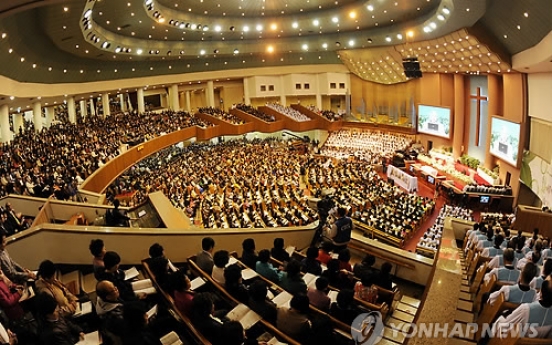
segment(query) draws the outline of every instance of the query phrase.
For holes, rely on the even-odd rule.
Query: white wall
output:
[[[542,119],[548,122],[552,122],[552,73],[533,73],[528,75],[528,96],[529,114],[530,116]]]

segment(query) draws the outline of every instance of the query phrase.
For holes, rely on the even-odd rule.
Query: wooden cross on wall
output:
[[[480,144],[480,135],[481,113],[481,101],[486,101],[489,99],[485,96],[481,96],[481,88],[477,86],[477,90],[476,95],[470,95],[469,98],[471,99],[475,99],[477,103],[476,114],[476,129],[475,146],[479,146]]]

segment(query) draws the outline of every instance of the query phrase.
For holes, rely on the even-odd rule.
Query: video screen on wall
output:
[[[514,166],[517,166],[518,161],[520,134],[520,124],[504,120],[496,117],[492,117],[491,126],[490,153]]]
[[[451,117],[451,113],[450,108],[422,105],[418,105],[418,132],[437,136],[450,139]]]

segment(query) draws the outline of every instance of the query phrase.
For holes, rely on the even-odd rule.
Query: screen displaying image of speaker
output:
[[[407,58],[403,59],[403,65],[405,76],[408,78],[420,78],[422,77],[422,73],[420,69],[420,65],[418,60],[415,56],[414,58]]]

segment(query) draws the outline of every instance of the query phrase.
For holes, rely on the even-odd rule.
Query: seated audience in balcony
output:
[[[212,277],[214,281],[220,284],[224,285],[225,283],[224,272],[225,268],[229,262],[230,257],[228,251],[224,250],[220,250],[215,252],[213,256],[214,265],[212,273]]]
[[[125,308],[118,289],[111,281],[104,280],[97,283],[96,288],[97,299],[96,301],[95,310],[100,320],[100,332],[103,336],[103,340],[106,345],[111,344],[119,344],[124,328],[124,317],[123,312]]]
[[[56,268],[53,262],[49,260],[45,260],[40,265],[38,271],[38,278],[35,283],[35,285],[37,292],[42,293],[50,294],[57,302],[62,316],[70,317],[74,314],[78,305],[78,298],[74,295],[69,290],[62,282],[55,278]]]
[[[503,251],[503,257],[504,267],[494,268],[484,276],[484,281],[487,282],[490,280],[493,275],[497,278],[497,281],[514,283],[518,281],[520,275],[520,271],[514,266],[514,251],[509,248]]]
[[[24,315],[24,311],[22,307],[19,302],[21,297],[24,286],[15,284],[6,277],[0,269],[0,307],[5,313],[8,318],[12,321],[16,321],[21,319]]]
[[[28,279],[36,279],[36,275],[31,271],[23,267],[13,260],[10,256],[6,248],[8,241],[5,233],[0,233],[0,267],[1,269],[9,280],[17,284],[25,284]]]
[[[323,242],[321,247],[319,250],[317,260],[322,264],[327,265],[328,263],[332,258],[330,253],[333,247],[333,245],[329,242]]]
[[[540,275],[539,275],[532,280],[530,284],[531,288],[538,290],[542,289],[541,288],[542,283],[546,278],[548,276],[552,273],[552,259],[549,259],[545,260],[541,270]]]
[[[321,310],[326,312],[329,311],[331,301],[328,295],[328,280],[324,277],[318,277],[315,283],[315,287],[308,288],[307,296],[309,297],[309,300],[312,305]]]
[[[337,301],[332,304],[330,308],[330,315],[346,324],[351,324],[356,317],[360,314],[360,310],[356,307],[354,298],[354,294],[353,290],[347,289],[343,289],[338,292]]]
[[[90,241],[89,249],[94,258],[92,263],[93,265],[93,269],[96,279],[98,279],[97,275],[104,270],[104,263],[103,258],[106,252],[106,248],[102,239],[95,239]]]
[[[305,294],[307,293],[307,286],[304,280],[301,275],[301,267],[299,262],[293,259],[287,264],[283,277],[282,275],[280,286],[287,291],[292,295]]]
[[[283,332],[301,343],[305,343],[310,335],[311,327],[311,323],[308,317],[309,307],[309,299],[304,293],[293,296],[290,302],[290,308],[286,308],[282,307],[278,309],[277,324],[277,328]]]
[[[363,275],[360,281],[355,283],[354,287],[355,297],[370,303],[376,303],[378,296],[378,290],[374,284],[373,286],[373,275]]]
[[[127,303],[123,311],[123,315],[125,323],[122,341],[122,345],[161,345],[160,339],[152,331],[149,326],[149,321],[147,313],[148,309],[146,305],[139,301],[132,301],[134,302]]]
[[[340,263],[338,259],[331,259],[327,265],[327,269],[322,272],[322,276],[328,280],[330,286],[335,287],[333,288],[339,289],[352,288],[353,283],[349,276],[348,271],[344,270],[340,270]]]
[[[224,286],[227,292],[235,298],[242,303],[247,303],[249,298],[248,291],[247,287],[243,283],[241,268],[236,264],[228,266],[224,271],[225,282]]]
[[[258,258],[257,252],[255,250],[256,248],[254,239],[250,238],[246,238],[242,243],[242,249],[243,249],[242,253],[241,260],[243,264],[250,268],[255,269]]]
[[[212,274],[214,264],[213,257],[213,253],[215,242],[211,237],[206,237],[202,239],[202,251],[196,255],[196,263],[198,267],[207,273]]]
[[[222,329],[223,321],[214,315],[214,309],[213,298],[210,293],[195,293],[192,303],[192,315],[191,320],[195,328],[206,338],[213,344],[217,344],[222,343]]]
[[[44,344],[72,345],[84,339],[84,333],[81,327],[77,326],[72,322],[64,317],[59,313],[57,301],[51,295],[42,293],[37,295],[35,299],[36,306],[40,321],[40,338]]]
[[[319,254],[318,248],[314,247],[309,247],[306,252],[306,256],[301,262],[301,271],[304,273],[309,273],[319,276],[322,272],[322,268],[320,263],[317,259]]]
[[[275,238],[274,241],[274,247],[271,249],[270,254],[272,257],[281,262],[289,262],[290,258],[290,256],[285,249],[284,239],[282,238]]]
[[[267,321],[273,324],[276,324],[277,310],[275,303],[267,299],[267,295],[268,291],[267,284],[262,280],[256,280],[250,285],[249,290],[249,297],[248,306],[254,311],[261,316]]]
[[[191,288],[191,282],[187,275],[182,270],[178,270],[170,277],[173,294],[173,297],[176,308],[183,314],[188,317],[192,316],[191,315],[192,305],[192,301],[194,296],[194,292],[190,290]]]
[[[494,292],[489,295],[488,303],[492,305],[501,294],[503,294],[506,302],[517,303],[530,303],[538,299],[537,291],[531,288],[530,284],[537,274],[537,266],[530,262],[523,267],[518,284],[514,285],[505,285],[500,288],[500,290]]]
[[[353,272],[355,276],[356,277],[360,279],[365,276],[367,275],[372,276],[375,272],[375,271],[372,267],[375,263],[376,260],[374,256],[370,254],[367,254],[360,263],[355,264],[353,268]]]
[[[392,290],[393,288],[393,283],[391,273],[393,267],[391,263],[385,262],[381,266],[379,274],[374,275],[373,278],[373,283],[380,287],[388,290]]]
[[[269,262],[270,258],[270,252],[268,249],[264,249],[259,252],[258,260],[255,269],[257,273],[258,273],[264,277],[277,284],[280,282],[284,274],[276,268]]]
[[[114,251],[107,251],[104,257],[104,262],[105,266],[104,271],[98,274],[99,281],[106,280],[112,282],[117,288],[120,294],[121,299],[128,301],[136,299],[135,295],[130,282],[125,279],[125,274],[123,270],[119,269],[119,265],[121,260],[120,256]],[[145,298],[145,294],[138,297],[144,299]]]

